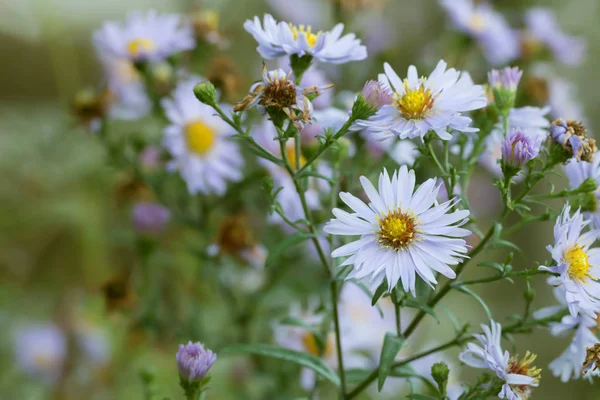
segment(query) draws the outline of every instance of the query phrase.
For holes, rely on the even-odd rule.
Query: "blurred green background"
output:
[[[129,213],[116,198],[123,185],[123,175],[106,165],[107,155],[101,144],[78,127],[69,113],[70,100],[80,88],[97,85],[102,75],[91,44],[91,34],[105,19],[121,20],[128,11],[154,8],[160,11],[185,12],[196,5],[220,11],[220,26],[233,43],[226,53],[252,83],[261,65],[252,37],[241,29],[243,21],[271,9],[261,0],[232,0],[195,2],[186,0],[115,0],[93,1],[65,0],[3,0],[0,4],[0,177],[0,321],[2,328],[0,354],[0,399],[39,399],[52,398],[45,386],[28,380],[14,367],[13,331],[19,324],[67,317],[107,332],[110,344],[110,359],[99,367],[84,368],[76,361],[71,367],[76,371],[69,388],[54,393],[55,398],[82,399],[143,399],[143,387],[137,373],[145,366],[155,367],[160,396],[179,396],[175,357],[178,340],[183,342],[195,328],[171,326],[173,333],[155,337],[133,331],[125,315],[106,312],[103,285],[118,275],[119,268],[135,261],[135,239],[129,224]],[[600,72],[597,67],[600,62],[600,3],[596,0],[546,1],[500,0],[492,2],[516,26],[523,10],[530,5],[553,6],[565,30],[588,38],[587,59],[575,69],[559,68],[561,75],[575,82],[591,133],[600,125]],[[204,337],[194,337],[211,344],[211,337],[222,336],[234,344],[238,335],[223,316],[223,300],[204,297],[203,281],[184,267],[193,263],[185,249],[196,241],[195,234],[183,229],[170,232],[154,261],[159,279],[187,281],[187,294],[197,292],[206,305],[201,309],[173,309],[169,299],[183,294],[166,289],[167,302],[157,307],[159,319],[174,313],[194,320]],[[386,16],[396,31],[397,43],[384,57],[401,72],[411,63],[419,65],[428,58],[453,58],[435,43],[450,33],[448,21],[435,0],[389,0]],[[564,384],[552,377],[546,365],[561,353],[567,343],[540,329],[528,336],[516,336],[516,348],[521,355],[528,349],[539,354],[537,363],[543,370],[541,386],[534,392],[533,399],[572,399],[595,400],[600,398],[600,390],[583,381]],[[244,358],[219,359],[208,399],[255,398],[263,381],[243,383],[247,373]],[[522,309],[523,283],[502,282],[478,289],[491,306],[498,320]],[[549,258],[543,247],[551,241],[551,222],[529,227],[514,240],[526,251],[516,257],[515,267],[519,268]],[[359,90],[366,79],[375,77],[382,63],[345,65],[337,89]],[[486,318],[482,310],[468,298],[455,293],[444,303],[462,319],[477,324]],[[122,123],[123,132],[137,131],[160,135],[161,123],[148,118],[140,123]],[[538,293],[534,308],[552,304],[551,291],[540,278],[533,281]],[[444,338],[452,333],[447,323],[440,325],[428,320],[430,331]],[[293,295],[281,288],[271,296],[282,300],[281,310]],[[485,80],[483,69],[472,71],[477,82]],[[301,294],[309,289],[300,287],[292,290]],[[471,375],[468,370],[462,377],[466,382]],[[290,285],[298,283],[291,272]],[[474,269],[472,276],[486,273]]]

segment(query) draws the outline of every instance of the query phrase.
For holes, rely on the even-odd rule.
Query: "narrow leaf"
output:
[[[493,320],[491,312],[489,308],[480,296],[478,295],[469,288],[466,286],[460,286],[456,288],[458,289],[458,290],[471,296],[480,303],[486,313],[488,319]]]
[[[412,298],[409,298],[405,300],[405,306],[412,308],[415,308],[425,312],[429,314],[435,318],[437,322],[441,322],[440,321],[437,315],[434,310],[430,307],[424,304],[419,303],[419,302]]]
[[[396,356],[402,347],[405,342],[394,334],[388,331],[385,336],[384,341],[381,352],[379,369],[378,370],[378,390],[381,391],[386,379],[390,372],[391,368]]]
[[[387,281],[385,278],[384,280],[376,290],[374,294],[373,295],[371,305],[375,305],[377,302],[386,291],[388,286]]]

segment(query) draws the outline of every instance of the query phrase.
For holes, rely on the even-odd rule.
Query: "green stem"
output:
[[[485,283],[493,282],[507,278],[522,276],[526,277],[536,275],[555,275],[554,273],[547,271],[540,270],[536,269],[525,269],[527,270],[513,272],[503,275],[494,276],[492,277],[473,280],[460,282],[461,281],[455,281],[451,286],[455,287]]]

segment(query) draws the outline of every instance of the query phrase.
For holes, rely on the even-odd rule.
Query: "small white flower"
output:
[[[531,387],[536,387],[539,383],[539,377],[541,370],[531,365],[536,357],[528,352],[523,359],[519,360],[516,356],[511,358],[509,352],[502,349],[501,342],[502,328],[500,324],[492,320],[489,327],[483,323],[481,326],[485,334],[477,334],[473,335],[481,344],[467,343],[467,349],[459,355],[459,359],[464,363],[474,368],[488,369],[494,372],[498,378],[505,382],[500,393],[497,394],[499,398],[514,400],[524,400],[528,399],[531,392]]]
[[[366,59],[367,55],[366,47],[361,45],[361,41],[352,34],[341,35],[344,27],[343,23],[336,25],[331,31],[321,32],[313,32],[311,27],[302,25],[295,26],[288,23],[275,21],[271,15],[265,14],[262,26],[260,19],[256,16],[252,21],[248,20],[244,23],[244,27],[255,39],[258,43],[257,51],[265,60],[293,54],[300,56],[309,55],[319,61],[338,64]]]
[[[137,61],[156,61],[164,59],[176,53],[194,48],[195,42],[191,27],[187,22],[183,22],[180,16],[175,14],[160,14],[152,10],[145,13],[133,13],[129,15],[124,23],[111,21],[105,22],[102,28],[94,33],[93,40],[96,47],[102,51],[116,58]]]
[[[475,132],[479,129],[470,127],[471,119],[461,113],[485,107],[488,102],[483,89],[480,85],[474,85],[469,74],[465,72],[461,73],[452,68],[447,70],[447,64],[441,60],[428,78],[419,78],[416,66],[409,66],[407,78],[402,81],[388,63],[384,64],[385,74],[379,74],[379,80],[392,91],[394,100],[391,105],[385,105],[373,116],[366,121],[357,121],[357,126],[366,130],[368,134],[372,134],[381,139],[387,136],[396,135],[402,139],[407,138],[423,137],[432,129],[443,141],[453,138],[448,129],[466,132]]]
[[[589,225],[590,220],[585,220],[579,209],[570,217],[570,205],[566,204],[554,227],[554,246],[549,245],[547,248],[557,265],[549,267],[540,265],[539,269],[559,274],[559,276],[552,277],[547,281],[553,286],[561,286],[565,291],[565,295],[570,313],[574,318],[580,311],[594,318],[596,312],[600,311],[600,259],[600,248],[590,248],[595,241],[600,235],[600,229],[593,229],[583,232],[584,228]]]
[[[336,235],[361,235],[360,239],[340,247],[332,252],[332,257],[348,257],[341,265],[355,265],[348,278],[361,279],[370,277],[369,284],[376,288],[386,277],[390,289],[401,280],[404,290],[415,294],[416,274],[430,285],[437,283],[434,272],[438,272],[451,279],[455,277],[455,273],[448,265],[457,265],[466,256],[467,250],[466,244],[462,237],[469,236],[472,232],[459,227],[467,222],[469,211],[463,210],[447,213],[454,206],[455,200],[438,205],[436,199],[439,189],[435,178],[427,180],[415,191],[415,173],[403,166],[390,179],[386,170],[379,176],[379,193],[366,177],[360,177],[361,183],[370,201],[369,205],[349,193],[343,192],[339,196],[355,213],[349,213],[340,209],[333,209],[334,218],[325,225],[324,232]]]
[[[62,331],[55,325],[49,324],[47,325],[38,325],[26,327],[18,330],[15,335],[15,354],[17,363],[22,370],[30,375],[38,377],[47,383],[53,383],[60,377],[67,352],[67,341]]]
[[[168,163],[167,168],[172,171],[179,171],[191,194],[199,193],[223,195],[227,187],[227,181],[239,181],[242,177],[241,168],[244,162],[238,146],[228,138],[236,132],[217,116],[212,108],[199,102],[195,97],[193,91],[195,84],[199,82],[201,78],[192,78],[187,81],[181,82],[174,91],[171,99],[163,99],[162,104],[166,114],[171,123],[164,131],[163,146],[168,149],[173,159]]]
[[[600,184],[600,152],[596,152],[594,155],[593,162],[579,161],[574,159],[565,166],[565,172],[569,180],[570,186],[573,190],[578,187],[588,178],[591,178]],[[600,228],[600,190],[598,189],[592,193],[596,200],[596,209],[592,212],[584,212],[585,217],[592,220],[596,228]]]

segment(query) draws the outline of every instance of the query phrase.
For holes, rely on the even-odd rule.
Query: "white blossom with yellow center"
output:
[[[548,283],[563,290],[570,313],[574,317],[581,313],[594,318],[600,311],[600,248],[592,248],[593,243],[600,237],[600,229],[589,228],[590,220],[585,220],[583,215],[578,209],[571,217],[569,204],[566,204],[554,227],[554,246],[546,246],[557,266],[540,266],[539,268],[559,275],[549,278]]]
[[[416,179],[414,172],[403,165],[391,178],[385,170],[380,174],[377,191],[371,182],[365,177],[360,178],[364,190],[370,202],[368,205],[350,193],[340,192],[340,197],[354,212],[350,213],[337,208],[332,211],[335,217],[325,225],[324,232],[336,235],[360,235],[360,239],[349,243],[333,251],[332,257],[348,257],[341,265],[355,265],[348,278],[366,279],[371,287],[378,287],[386,277],[390,290],[400,281],[405,291],[415,294],[416,275],[432,286],[437,283],[434,271],[452,279],[456,276],[450,265],[458,265],[466,255],[467,249],[464,238],[472,233],[460,226],[467,222],[468,210],[450,211],[456,203],[455,199],[438,205],[436,199],[440,188],[435,178],[430,179],[421,184],[415,192]]]
[[[353,34],[342,35],[344,24],[338,24],[330,31],[313,31],[312,27],[303,25],[295,25],[284,22],[278,22],[270,15],[266,13],[261,25],[261,20],[257,17],[244,23],[244,27],[255,39],[258,43],[257,52],[265,59],[273,59],[284,56],[296,55],[300,56],[309,55],[321,62],[326,62],[338,64],[365,59],[367,55],[366,47],[362,45],[360,40]]]
[[[15,334],[15,354],[18,367],[24,372],[48,383],[54,382],[60,378],[67,353],[67,342],[63,333],[57,326],[50,324],[43,325],[35,325],[22,328]]]
[[[180,83],[173,92],[171,99],[163,99],[162,105],[171,124],[164,130],[163,146],[171,153],[172,160],[167,164],[170,170],[179,172],[186,183],[191,194],[199,193],[223,195],[227,188],[227,182],[233,182],[241,180],[242,176],[241,169],[244,163],[238,147],[229,137],[236,132],[217,116],[212,108],[199,102],[193,94],[193,87],[202,79],[197,77]]]
[[[485,107],[488,103],[482,86],[473,84],[469,74],[465,72],[459,72],[452,68],[447,70],[447,64],[441,60],[429,77],[419,77],[415,66],[409,66],[407,77],[401,80],[389,64],[384,63],[385,74],[379,74],[379,81],[393,92],[394,101],[389,105],[385,105],[379,109],[375,115],[365,121],[357,121],[356,126],[366,130],[367,134],[375,136],[382,140],[396,136],[402,139],[409,138],[423,137],[430,131],[434,131],[442,140],[448,140],[452,138],[448,130],[454,130],[464,132],[475,132],[479,129],[470,127],[471,119],[462,113]]]

